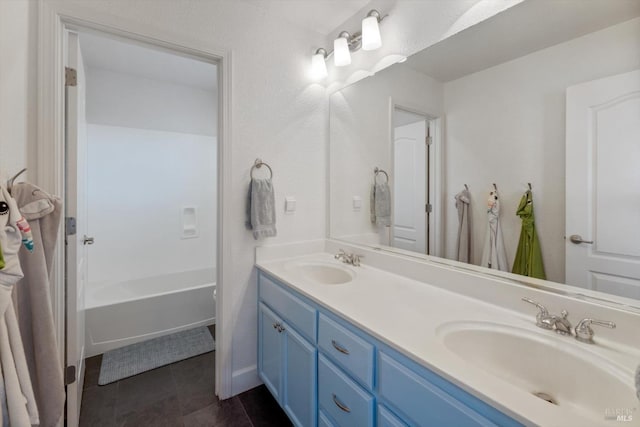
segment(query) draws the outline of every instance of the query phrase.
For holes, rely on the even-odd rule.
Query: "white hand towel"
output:
[[[266,237],[273,237],[277,235],[277,231],[275,225],[276,221],[275,206],[275,198],[274,191],[271,179],[254,179],[250,182],[247,213],[247,228],[253,230],[253,235],[256,240]]]

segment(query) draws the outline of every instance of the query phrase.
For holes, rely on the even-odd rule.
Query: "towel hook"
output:
[[[497,191],[497,186],[494,182],[493,184],[494,190]]]
[[[21,170],[11,178],[7,181],[7,190],[10,194],[15,180],[22,174],[27,171],[27,168],[24,168]]]
[[[532,190],[532,186],[530,182],[526,183],[528,184],[528,188],[530,192]]]
[[[255,169],[260,169],[263,165],[266,166],[270,173],[270,175],[269,179],[273,179],[273,171],[271,167],[266,163],[264,162],[259,158],[257,158],[254,163],[250,171],[250,176],[253,180],[253,173]]]
[[[387,172],[382,169],[381,169],[376,166],[374,169],[374,173],[375,173],[374,179],[377,178],[378,174],[382,173],[383,174],[385,175],[387,184],[389,181],[389,176]]]
[[[469,190],[469,188],[467,184],[464,184],[465,189],[468,190]]]

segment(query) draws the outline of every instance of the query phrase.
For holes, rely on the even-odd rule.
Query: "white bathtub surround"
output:
[[[636,333],[640,322],[640,312],[625,311],[513,283],[507,279],[491,278],[470,270],[466,271],[424,260],[409,258],[330,240],[321,240],[283,246],[257,248],[257,267],[281,280],[299,292],[336,313],[421,364],[525,424],[603,426],[606,412],[614,408],[638,407],[635,397],[634,374],[640,355],[640,336]],[[550,349],[548,361],[541,354],[543,373],[555,375],[558,388],[570,389],[573,384],[587,384],[590,379],[596,380],[601,388],[595,403],[585,408],[571,406],[575,395],[562,393],[555,396],[560,405],[552,405],[531,394],[534,390],[525,390],[519,377],[509,375],[534,372],[541,367],[519,366],[527,363],[521,347],[507,348],[511,341],[506,341],[503,350],[514,357],[500,371],[492,373],[486,364],[481,368],[475,363],[490,363],[481,360],[483,340],[478,341],[477,360],[466,360],[454,351],[457,344],[452,342],[456,333],[472,331],[475,337],[487,332],[503,338],[502,331],[514,331],[528,343],[540,342],[541,348]],[[563,336],[535,327],[536,310],[520,300],[525,296],[541,302],[554,314],[566,309],[573,324],[586,317],[615,321],[617,328],[596,330],[596,345],[579,343],[574,337]],[[323,263],[354,272],[356,278],[347,283],[331,285],[314,282],[297,273],[296,264]],[[346,266],[332,257],[340,248],[364,255],[361,267]],[[596,363],[598,369],[577,372],[574,368],[594,366],[588,363]],[[567,290],[574,290],[564,285],[557,285]],[[563,363],[574,359],[576,364]],[[520,368],[516,371],[510,370],[510,366]],[[472,342],[464,336],[462,342]],[[628,425],[637,425],[639,420]]]
[[[86,352],[88,357],[131,344],[179,331],[215,323],[216,319],[214,294],[216,286],[215,280],[216,274],[215,269],[204,269],[128,281],[98,283],[86,290]]]

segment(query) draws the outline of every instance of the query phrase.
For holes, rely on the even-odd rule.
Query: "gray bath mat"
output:
[[[156,338],[110,351],[103,354],[98,384],[104,385],[141,373],[182,360],[215,350],[215,343],[207,327],[204,326]]]

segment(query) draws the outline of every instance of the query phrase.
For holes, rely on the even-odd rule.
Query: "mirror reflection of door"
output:
[[[566,280],[568,284],[640,300],[640,217],[638,213],[640,206],[638,190],[640,186],[640,148],[638,144],[640,133],[640,69],[630,72],[604,78],[569,87],[567,93],[566,196]]]
[[[395,107],[394,112],[393,155],[393,180],[392,184],[393,204],[393,218],[390,233],[390,246],[398,248],[426,254],[430,254],[429,235],[429,214],[430,208],[429,199],[429,126],[430,118],[426,115]]]

